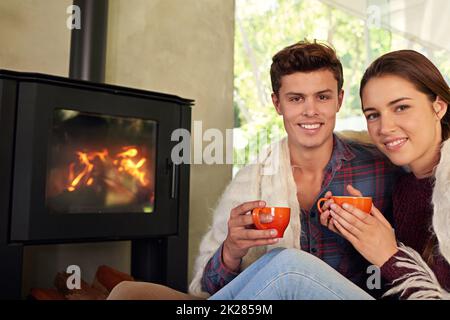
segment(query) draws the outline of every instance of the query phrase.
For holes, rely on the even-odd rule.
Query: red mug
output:
[[[335,201],[333,202],[341,206],[342,206],[342,204],[346,203],[355,207],[366,213],[370,213],[372,206],[372,198],[370,197],[363,197],[343,196],[332,196],[331,198]],[[320,198],[317,203],[317,207],[320,213],[322,213],[321,206],[322,208],[322,203],[330,199],[327,198]]]
[[[277,229],[277,238],[283,238],[284,232],[288,225],[290,221],[290,208],[286,207],[265,207],[263,208],[257,208],[253,209],[252,214],[253,222],[257,229],[263,230],[270,229]],[[261,223],[259,214],[261,213],[270,214],[272,217],[272,221],[268,223]]]

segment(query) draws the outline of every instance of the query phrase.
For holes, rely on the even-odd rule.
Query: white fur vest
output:
[[[201,280],[203,271],[207,263],[224,241],[228,231],[227,223],[232,209],[244,202],[258,200],[265,200],[268,206],[282,206],[291,208],[291,218],[283,238],[275,245],[251,248],[242,261],[241,268],[244,269],[270,249],[277,247],[296,248],[300,249],[300,210],[296,193],[297,188],[292,173],[287,137],[272,145],[261,153],[256,163],[248,165],[239,171],[236,176],[230,183],[221,197],[213,215],[212,225],[201,241],[199,252],[194,268],[194,276],[188,290],[191,294],[202,297],[208,297],[207,293],[201,290]]]

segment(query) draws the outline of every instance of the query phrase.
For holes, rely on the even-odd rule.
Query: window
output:
[[[366,130],[366,123],[360,110],[359,83],[365,69],[374,59],[389,51],[408,48],[420,51],[434,61],[446,78],[449,79],[450,71],[449,51],[420,41],[404,32],[397,32],[386,23],[390,16],[383,15],[379,24],[375,23],[369,16],[339,5],[343,1],[329,0],[236,0],[235,34],[234,99],[235,122],[234,137],[234,151],[242,160],[242,152],[246,153],[246,162],[264,145],[258,137],[262,130],[271,138],[275,137],[274,130],[283,135],[284,131],[281,117],[276,114],[270,98],[271,92],[270,76],[269,72],[272,56],[281,49],[302,39],[326,41],[334,46],[344,67],[344,84],[345,96],[343,106],[338,114],[336,131],[347,130]],[[384,9],[397,1],[377,0],[366,1],[367,14],[374,8]],[[234,173],[243,165],[242,161],[234,164]]]

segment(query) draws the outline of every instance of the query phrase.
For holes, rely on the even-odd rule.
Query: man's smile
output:
[[[301,130],[311,134],[312,133],[316,133],[324,124],[325,123],[317,122],[311,122],[309,123],[299,123],[297,124],[298,126]]]

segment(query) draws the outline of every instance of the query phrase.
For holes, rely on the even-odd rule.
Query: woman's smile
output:
[[[383,143],[388,151],[392,151],[393,152],[398,151],[407,143],[408,139],[409,138],[390,138],[383,141]]]

